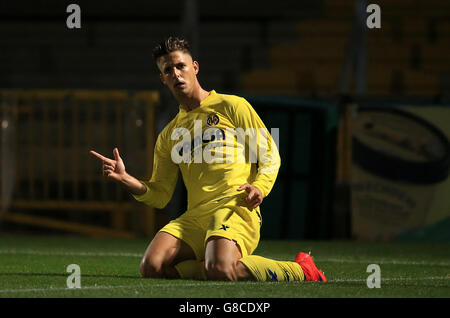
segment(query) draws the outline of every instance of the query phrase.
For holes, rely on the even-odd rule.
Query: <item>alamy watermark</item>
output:
[[[71,273],[68,277],[66,281],[67,288],[71,289],[80,288],[81,288],[81,273],[80,266],[76,264],[71,264],[67,266],[66,271],[69,273]]]
[[[367,287],[372,289],[373,288],[381,288],[381,270],[379,265],[377,264],[369,264],[366,270],[367,273],[372,273],[368,277],[366,281]]]
[[[366,13],[370,13],[366,20],[366,26],[370,29],[377,28],[381,28],[381,9],[379,5],[377,4],[371,4],[366,7]]]
[[[261,163],[263,170],[260,172],[266,174],[273,173],[272,168],[277,167],[280,163],[278,154],[279,128],[271,128],[271,133],[265,128],[248,128],[244,130],[243,128],[229,128],[223,129],[215,127],[206,128],[203,132],[201,120],[194,120],[193,136],[188,128],[175,128],[171,134],[171,140],[178,141],[171,149],[171,159],[175,164],[186,163],[243,163],[247,162],[254,163]]]
[[[66,11],[66,12],[71,14],[66,18],[66,24],[67,28],[72,29],[77,28],[77,29],[81,28],[81,9],[79,5],[77,4],[71,4],[67,6]]]
[[[81,28],[81,7],[77,4],[69,4],[66,9],[66,13],[70,13],[66,20],[67,28],[72,29],[77,29]],[[376,28],[381,28],[381,7],[377,4],[369,4],[366,8],[366,13],[370,13],[366,19],[366,23],[367,27],[371,29]]]

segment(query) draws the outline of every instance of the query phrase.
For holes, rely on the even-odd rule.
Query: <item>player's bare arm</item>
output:
[[[102,161],[103,165],[103,175],[107,178],[111,180],[115,181],[121,184],[126,190],[135,195],[141,195],[145,193],[147,189],[140,181],[126,172],[125,166],[117,148],[114,148],[113,153],[114,159],[108,158],[92,150],[89,152],[93,155]]]

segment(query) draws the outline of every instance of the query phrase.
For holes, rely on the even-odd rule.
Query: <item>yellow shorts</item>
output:
[[[219,204],[216,202],[211,202],[199,208],[186,211],[179,217],[171,221],[159,231],[166,232],[186,242],[193,250],[198,261],[203,261],[205,256],[206,241],[213,236],[217,236],[227,238],[236,242],[240,249],[243,257],[251,255],[258,245],[260,236],[261,217],[259,207],[251,211],[245,207],[238,205],[235,197],[222,199]]]

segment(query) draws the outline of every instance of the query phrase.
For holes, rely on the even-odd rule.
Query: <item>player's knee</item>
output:
[[[144,258],[141,262],[140,267],[140,271],[143,278],[179,278],[179,275],[176,269],[172,266],[161,261],[156,258]]]
[[[164,277],[164,270],[163,265],[162,263],[150,258],[144,258],[141,262],[140,267],[140,271],[143,278],[160,278]]]
[[[214,262],[216,263],[211,263],[205,264],[205,270],[206,276],[208,280],[229,281],[236,281],[237,277],[235,267],[232,263],[226,262]]]

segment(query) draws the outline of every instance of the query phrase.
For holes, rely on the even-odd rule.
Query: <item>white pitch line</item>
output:
[[[66,290],[71,291],[80,290],[101,289],[107,289],[124,288],[128,288],[132,286],[86,286],[88,287],[76,288],[71,289],[69,288],[40,288],[20,289],[8,289],[0,290],[0,293],[8,293],[27,292],[43,292],[62,291]],[[133,287],[137,287],[139,286],[135,286]]]
[[[6,249],[4,250],[0,250],[0,254],[22,254],[29,255],[52,256],[89,256],[112,257],[143,257],[143,252],[142,254],[132,253],[108,252],[66,252],[56,251],[48,252],[28,250],[12,249]]]
[[[345,263],[349,263],[372,264],[377,264],[382,265],[382,264],[405,265],[416,265],[437,266],[450,266],[450,262],[429,262],[424,260],[418,261],[409,261],[395,260],[371,259],[355,260],[349,259],[327,258],[318,259],[318,262],[324,262]]]
[[[221,282],[200,282],[196,283],[175,284],[177,283],[139,285],[121,285],[89,286],[78,288],[60,288],[56,287],[44,288],[15,289],[0,289],[0,294],[5,293],[49,292],[58,291],[77,291],[90,290],[113,289],[139,289],[156,287],[173,287],[177,288],[182,287],[193,287],[222,286],[225,284]],[[439,277],[433,276],[431,277],[422,277],[416,278],[409,277],[387,278],[381,278],[381,282],[392,281],[405,281],[428,280],[446,280],[450,279],[450,276],[443,276]],[[360,282],[365,283],[367,279],[333,279],[329,281],[330,283],[335,282],[339,283],[344,282]],[[253,285],[251,284],[260,285],[266,284],[263,282],[238,282],[237,284]],[[274,282],[270,282],[270,284],[277,284]],[[296,282],[300,284],[303,282]]]
[[[381,281],[406,281],[427,280],[446,280],[450,279],[450,276],[435,276],[431,277],[412,277],[384,278],[380,278]],[[329,280],[329,282],[365,282],[368,280],[366,279],[332,279],[334,280]]]
[[[40,292],[63,291],[76,291],[85,290],[108,289],[131,288],[141,288],[164,287],[196,287],[200,286],[204,287],[211,286],[223,286],[224,283],[218,282],[208,282],[203,282],[196,283],[176,284],[171,283],[163,284],[137,285],[116,285],[118,286],[110,285],[89,286],[78,288],[64,288],[60,287],[52,288],[53,287],[47,288],[19,289],[7,289],[1,290],[0,288],[0,293],[4,293],[29,292]],[[241,284],[261,284],[261,282],[241,282]]]
[[[144,254],[136,253],[108,252],[80,252],[46,251],[39,251],[24,249],[0,249],[0,254],[20,254],[29,255],[52,256],[75,256],[98,257],[132,257],[141,258]],[[346,263],[353,264],[376,264],[411,265],[440,266],[450,266],[450,262],[431,262],[423,260],[419,261],[388,260],[378,259],[357,259],[325,258],[321,258],[316,261],[321,262]]]

